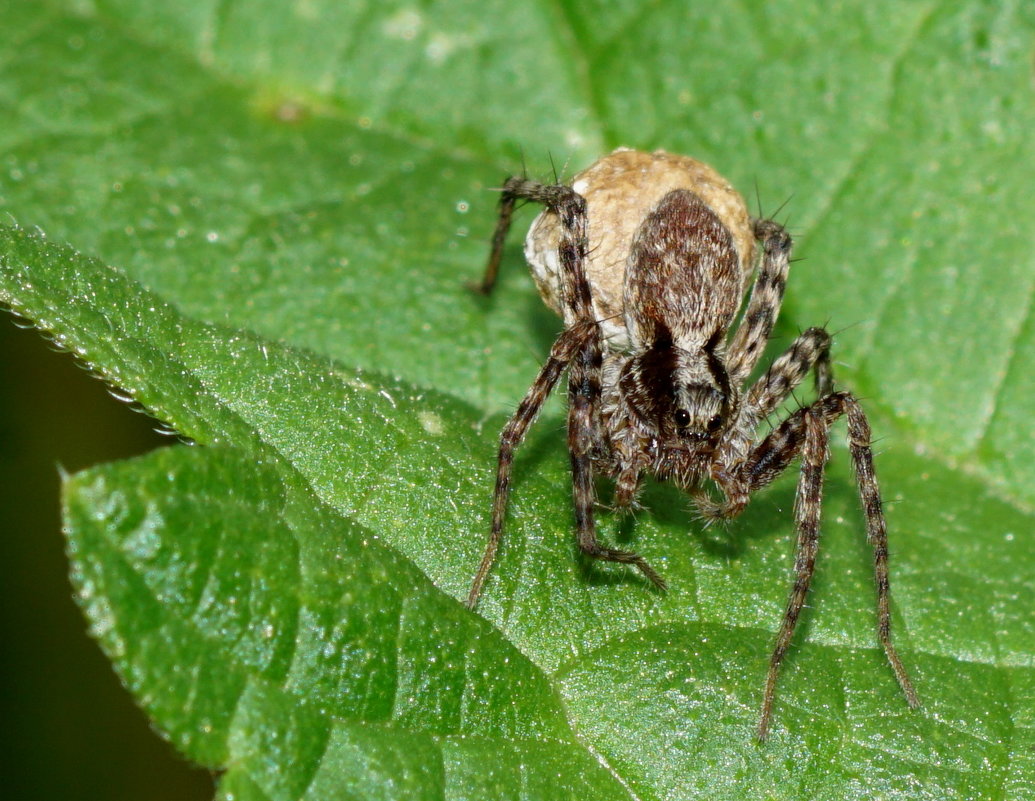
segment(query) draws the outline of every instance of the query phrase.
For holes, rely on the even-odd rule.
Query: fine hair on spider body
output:
[[[468,596],[467,605],[475,608],[499,547],[507,509],[514,452],[564,372],[568,374],[568,435],[578,547],[590,558],[633,565],[656,587],[665,589],[664,580],[639,554],[602,545],[596,536],[594,475],[613,479],[615,508],[634,508],[644,475],[670,481],[688,493],[705,520],[729,519],[742,513],[752,493],[768,485],[798,458],[800,469],[794,511],[797,534],[795,578],[769,664],[756,736],[763,741],[768,735],[779,667],[791,642],[813,576],[819,540],[822,492],[831,425],[842,416],[847,419],[848,443],[874,559],[878,639],[910,706],[920,703],[891,639],[887,531],[871,450],[871,427],[854,395],[833,389],[829,335],[823,327],[808,328],[754,383],[747,382],[767,344],[781,306],[790,262],[791,236],[774,220],[750,218],[742,197],[711,167],[686,156],[619,148],[574,177],[571,186],[511,177],[503,184],[498,222],[481,291],[493,289],[516,202],[535,201],[545,206],[526,235],[525,254],[543,300],[563,317],[564,325],[536,379],[501,434],[489,540]],[[812,371],[819,399],[799,408],[759,439],[756,432]],[[729,334],[748,289],[751,293],[738,328]],[[715,501],[704,488],[712,483],[723,496]]]

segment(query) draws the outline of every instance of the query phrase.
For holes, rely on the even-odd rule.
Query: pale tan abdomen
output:
[[[660,151],[647,153],[626,148],[619,148],[576,175],[571,187],[587,200],[589,252],[586,265],[587,277],[593,293],[594,309],[610,348],[623,351],[630,350],[630,338],[623,319],[623,291],[627,261],[638,226],[663,197],[675,189],[687,189],[698,195],[715,213],[732,234],[742,273],[741,295],[746,291],[754,265],[754,241],[750,216],[741,195],[710,166],[692,158]],[[560,227],[556,214],[546,209],[535,219],[526,238],[525,254],[544,302],[562,316],[561,288],[564,284],[558,259]]]

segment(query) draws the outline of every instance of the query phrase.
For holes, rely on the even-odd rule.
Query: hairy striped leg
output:
[[[546,362],[515,413],[508,422],[501,435],[498,455],[497,474],[492,507],[492,518],[490,536],[483,557],[473,580],[467,601],[468,607],[475,608],[485,581],[495,559],[502,536],[507,509],[514,451],[520,444],[564,370],[596,332],[596,324],[581,324],[565,330],[556,341]]]
[[[565,278],[564,299],[574,321],[559,337],[551,351],[551,355],[501,436],[489,542],[473,581],[467,601],[468,607],[475,607],[499,547],[507,508],[513,454],[565,368],[572,364],[570,382],[569,439],[585,450],[587,459],[591,459],[593,436],[594,410],[599,402],[602,349],[599,327],[593,318],[590,287],[586,278],[584,265],[588,244],[585,200],[570,187],[544,184],[513,176],[505,182],[500,203],[500,214],[485,277],[480,288],[489,292],[495,283],[503,246],[516,201],[522,199],[544,203],[557,214],[562,226],[562,235],[558,251]],[[584,496],[586,483],[592,500],[592,470],[573,452],[572,457],[576,498]],[[579,542],[584,551],[591,552],[595,541],[592,512],[587,516],[580,513],[577,499],[576,503],[579,520]]]
[[[760,267],[743,319],[730,344],[726,359],[726,366],[732,384],[739,385],[748,377],[762,355],[780,311],[789,269],[792,240],[786,230],[774,220],[754,220],[753,226],[755,238],[762,243],[763,249]]]
[[[739,515],[747,505],[752,491],[751,477],[742,471],[740,462],[750,450],[755,430],[790,394],[804,379],[810,370],[814,370],[816,390],[821,397],[832,392],[832,379],[829,354],[831,338],[822,327],[815,327],[807,330],[797,337],[788,350],[775,360],[763,376],[747,391],[739,412],[737,424],[732,429],[728,440],[720,445],[713,475],[726,496],[722,503],[716,503],[702,490],[693,493],[695,505],[706,520],[727,519]],[[788,465],[783,464],[778,467],[773,464],[771,480]],[[759,469],[769,469],[769,462],[763,457]]]
[[[847,416],[850,449],[867,526],[868,540],[873,548],[877,598],[878,638],[910,706],[918,706],[919,700],[891,640],[887,532],[870,446],[870,428],[860,405],[849,392],[833,392],[829,356],[830,336],[823,328],[810,328],[799,336],[792,345],[748,391],[741,411],[740,430],[743,437],[777,408],[813,369],[820,400],[794,413],[752,449],[746,460],[737,465],[721,465],[715,475],[726,498],[723,504],[715,504],[699,495],[695,496],[702,513],[711,518],[726,518],[740,514],[752,494],[770,483],[800,455],[802,464],[795,507],[798,540],[795,567],[797,575],[770,662],[758,732],[759,739],[767,737],[777,676],[803,606],[814,569],[819,532],[823,478],[830,427],[840,416]]]
[[[584,262],[587,248],[585,200],[569,187],[543,184],[513,176],[505,181],[500,202],[499,218],[484,279],[479,289],[484,292],[490,292],[495,283],[506,235],[509,229],[515,204],[519,198],[543,203],[556,211],[562,222],[564,234],[559,247],[560,259],[570,283],[566,301],[575,315],[576,323],[561,334],[551,350],[551,354],[514,415],[501,434],[490,538],[468,595],[467,605],[472,608],[476,605],[488,573],[494,561],[502,534],[508,500],[513,453],[542,407],[563,371],[590,340],[599,339],[599,329],[592,317],[589,287],[585,277]]]
[[[796,577],[770,661],[757,733],[763,741],[768,733],[776,682],[780,666],[791,642],[814,572],[820,529],[822,493],[830,427],[841,416],[847,416],[849,447],[866,522],[868,538],[874,552],[874,567],[877,590],[877,625],[879,641],[910,706],[919,706],[919,700],[891,639],[887,530],[870,445],[870,428],[858,401],[849,392],[834,392],[795,412],[756,447],[742,469],[750,492],[769,484],[799,454],[802,461],[795,506],[795,517],[798,536],[795,563]]]
[[[577,541],[581,552],[594,559],[634,565],[655,586],[662,590],[666,588],[664,580],[642,557],[635,553],[601,545],[597,540],[594,510],[596,500],[593,479],[593,456],[595,419],[598,415],[601,394],[600,373],[602,357],[600,336],[586,343],[580,356],[573,361],[569,368],[569,394],[568,445],[571,458]]]
[[[565,237],[560,246],[561,262],[573,285],[578,283],[581,275],[581,282],[585,285],[587,302],[589,297],[589,286],[585,279],[583,264],[586,246],[586,212],[584,199],[570,187],[558,184],[544,184],[519,176],[511,176],[505,181],[501,191],[497,224],[493,235],[490,254],[482,281],[473,285],[474,289],[487,295],[494,289],[497,279],[506,237],[510,229],[517,200],[526,200],[541,203],[557,212],[564,226]],[[570,252],[572,248],[582,250],[578,253]],[[569,253],[563,252],[567,246]]]
[[[802,382],[810,370],[814,371],[815,388],[819,398],[829,394],[834,390],[830,358],[831,336],[822,326],[808,329],[798,336],[789,348],[775,360],[767,371],[747,390],[741,415],[741,425],[755,427],[768,417]]]
[[[506,187],[519,179],[511,177],[505,181],[503,192],[500,199],[497,224],[492,239],[490,254],[482,281],[476,284],[472,282],[471,288],[486,295],[490,294],[494,288],[498,277],[500,264],[507,234],[511,226],[516,202],[520,197],[516,193],[508,191]]]

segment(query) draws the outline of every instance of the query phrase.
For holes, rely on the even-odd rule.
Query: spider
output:
[[[528,233],[524,251],[544,301],[564,318],[564,325],[536,379],[501,434],[489,541],[467,598],[468,607],[476,606],[501,541],[510,488],[513,454],[564,371],[568,373],[568,435],[578,547],[587,557],[635,566],[655,587],[665,590],[663,578],[638,554],[601,544],[595,531],[595,473],[615,481],[614,507],[633,509],[645,473],[685,489],[705,520],[729,519],[742,513],[753,492],[767,486],[798,457],[801,462],[795,506],[797,540],[794,582],[769,664],[757,734],[761,741],[768,735],[778,670],[791,642],[813,576],[820,532],[821,495],[831,426],[839,417],[847,417],[848,442],[874,556],[879,641],[910,706],[920,703],[891,639],[887,532],[870,445],[870,426],[854,395],[832,388],[829,333],[822,327],[808,328],[753,384],[747,381],[763,352],[780,309],[790,262],[791,236],[771,219],[751,219],[740,195],[712,167],[685,156],[619,148],[576,176],[571,186],[511,177],[503,185],[497,226],[481,291],[488,293],[495,284],[505,239],[517,201],[535,201],[545,206]],[[756,441],[756,431],[812,370],[819,399],[797,410]],[[756,268],[755,241],[762,247],[751,295],[738,328],[728,336]],[[703,488],[707,480],[720,490],[723,500],[714,500]]]

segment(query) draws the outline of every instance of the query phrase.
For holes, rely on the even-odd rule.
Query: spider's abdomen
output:
[[[571,187],[586,199],[588,218],[588,251],[585,267],[592,294],[595,316],[601,323],[608,348],[628,352],[633,346],[624,318],[626,269],[636,236],[648,216],[669,193],[678,189],[689,190],[701,200],[730,233],[739,271],[738,299],[747,287],[754,265],[754,240],[750,217],[743,199],[729,183],[711,167],[692,158],[660,151],[648,153],[620,147],[575,176]],[[525,254],[543,300],[559,314],[564,315],[563,291],[564,281],[558,253],[562,227],[554,212],[546,209],[532,224],[525,242]]]

